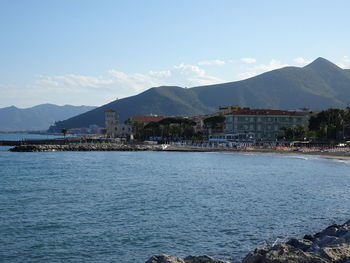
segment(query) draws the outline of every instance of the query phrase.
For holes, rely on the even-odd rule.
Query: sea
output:
[[[289,237],[301,237],[305,234],[314,233],[334,223],[342,223],[350,219],[350,162],[309,156],[264,154],[162,152],[61,152],[17,153],[8,151],[9,147],[0,147],[0,262],[97,262],[144,263],[151,255],[164,253],[183,257],[190,254],[207,255],[226,260],[239,260],[255,248],[286,241]],[[31,138],[31,134],[0,135],[0,140],[8,138],[16,139]]]

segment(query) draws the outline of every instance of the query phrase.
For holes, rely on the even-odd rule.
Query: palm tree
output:
[[[102,130],[101,128],[101,132],[104,136],[105,138],[108,132],[108,129],[107,128],[103,128]]]
[[[66,128],[62,128],[61,133],[62,133],[65,138],[68,132],[68,129]]]

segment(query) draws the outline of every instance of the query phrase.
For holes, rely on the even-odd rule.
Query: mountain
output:
[[[39,131],[46,130],[56,121],[60,121],[91,110],[97,107],[89,106],[70,106],[72,105],[59,106],[51,104],[42,104],[30,108],[22,109],[18,108],[14,106],[4,108],[0,108],[0,131],[4,132],[19,131]]]
[[[245,80],[234,82],[194,88],[200,100],[206,105],[213,107],[220,105],[235,105],[246,106],[254,108],[289,109],[297,109],[303,107],[307,107],[311,109],[318,110],[333,107],[345,107],[350,101],[350,76],[346,71],[326,60],[322,58],[319,58],[310,64],[302,68],[294,67],[287,67],[271,71]]]
[[[306,107],[316,111],[332,107],[345,107],[350,104],[350,70],[341,68],[323,58],[318,58],[310,64],[304,67],[287,67],[271,71],[245,80],[220,84],[196,87],[186,89],[179,87],[164,87],[152,88],[138,95],[114,101],[103,106],[61,122],[58,122],[56,127],[51,127],[51,130],[58,130],[62,128],[84,127],[94,123],[103,127],[104,115],[104,110],[111,109],[118,111],[121,121],[131,116],[152,114],[172,116],[181,115],[188,116],[204,114],[216,111],[219,106],[236,105],[254,108],[289,109],[295,109]]]

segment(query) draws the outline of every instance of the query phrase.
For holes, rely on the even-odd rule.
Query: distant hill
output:
[[[92,106],[70,106],[72,105],[59,106],[51,104],[42,104],[30,108],[22,109],[18,108],[14,106],[4,108],[0,108],[0,131],[4,132],[19,131],[39,131],[46,130],[56,121],[64,120],[96,108]]]
[[[117,110],[122,121],[131,116],[152,114],[172,116],[180,115],[189,116],[214,112],[219,106],[232,105],[246,106],[251,108],[296,109],[303,107],[307,107],[314,110],[320,110],[332,107],[345,107],[350,104],[350,70],[341,68],[323,58],[319,58],[303,68],[295,67],[287,67],[271,71],[245,80],[220,84],[196,87],[187,89],[179,87],[164,87],[152,88],[138,95],[114,101],[93,110],[58,123],[56,127],[51,127],[52,130],[64,128],[83,127],[92,124],[103,126],[104,110],[109,109]]]

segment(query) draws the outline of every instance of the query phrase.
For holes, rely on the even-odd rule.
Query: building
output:
[[[115,128],[115,137],[123,138],[127,138],[131,135],[132,131],[132,129],[131,125],[125,124],[117,124]]]
[[[119,124],[119,117],[116,112],[116,111],[110,109],[105,111],[105,127],[107,130],[107,132],[106,136],[110,138],[122,137],[126,137],[130,136],[131,132],[131,126],[126,124]]]
[[[199,133],[197,132],[208,134],[223,133],[224,131],[224,121],[221,121],[222,116],[224,116],[222,112],[220,110],[219,112],[211,114],[190,117],[191,121],[192,119],[196,124],[194,128],[195,133]]]
[[[152,116],[134,116],[129,118],[128,122],[132,123],[136,123],[141,124],[144,126],[151,122],[157,122],[162,120],[167,117],[161,116],[156,116],[150,115]]]
[[[115,133],[115,129],[119,121],[118,121],[116,112],[114,110],[108,109],[110,110],[105,110],[105,127],[107,130],[107,132],[106,136],[110,138],[114,138],[116,134]]]
[[[281,110],[259,109],[237,109],[225,114],[225,133],[235,134],[246,133],[254,133],[256,139],[273,140],[277,139],[279,137],[283,136],[283,132],[282,127],[296,127],[300,125],[307,126],[308,122],[307,116],[305,112],[289,111]]]
[[[204,119],[205,119],[210,116],[208,115],[203,115],[199,116],[194,116],[189,118],[194,121],[197,124],[194,127],[195,134],[196,133],[200,133],[198,132],[205,133],[206,131],[206,129],[204,123]]]

